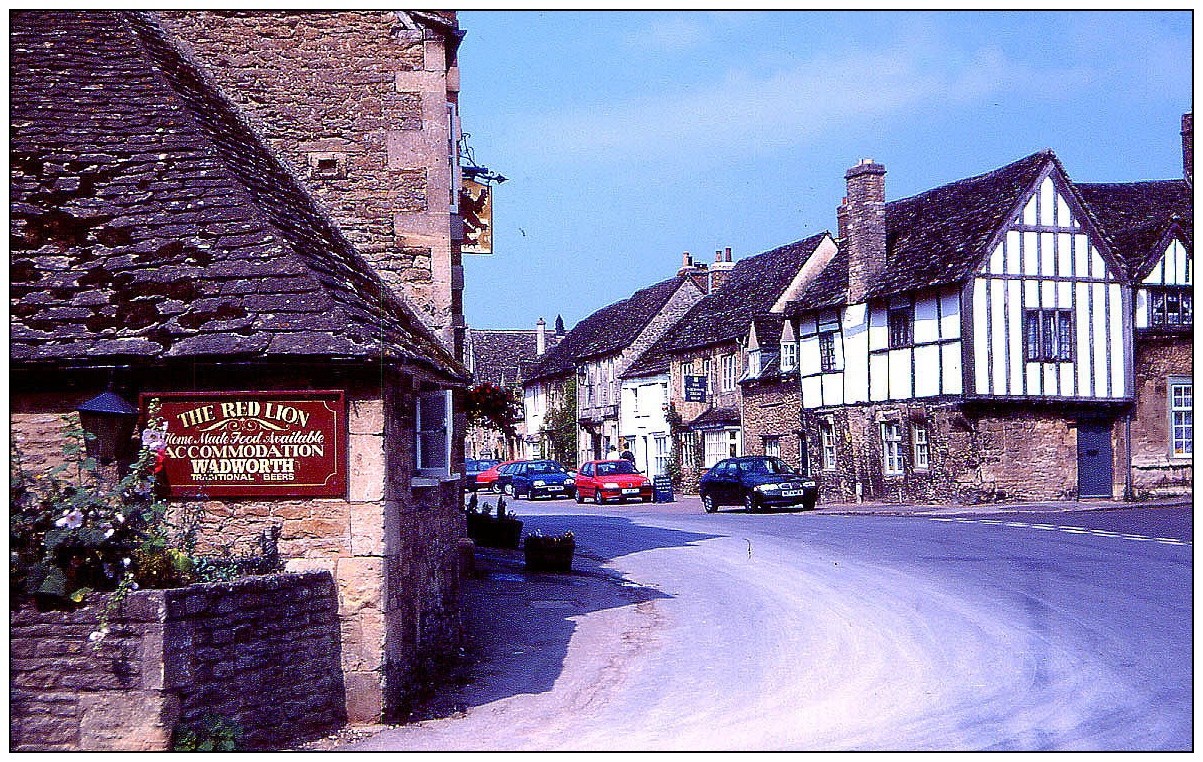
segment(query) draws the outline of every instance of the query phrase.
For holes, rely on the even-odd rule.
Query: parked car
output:
[[[476,478],[476,490],[487,489],[492,492],[497,493],[501,493],[501,484],[497,483],[500,476],[501,469],[506,468],[516,463],[526,462],[524,460],[512,460],[499,463],[481,472]]]
[[[575,492],[575,484],[574,475],[554,460],[539,460],[516,464],[507,472],[500,475],[499,480],[505,493],[518,498],[533,499],[540,496],[557,497],[571,497]]]
[[[465,461],[465,474],[468,478],[468,489],[474,491],[478,489],[479,485],[475,478],[480,474],[489,469],[500,464],[500,461],[493,459],[475,459],[467,458]]]
[[[576,499],[579,504],[590,497],[599,505],[609,500],[624,502],[629,499],[641,499],[645,502],[651,502],[654,497],[653,483],[635,468],[634,464],[626,460],[611,460],[589,461],[581,466],[576,479]]]
[[[768,456],[748,456],[722,460],[711,468],[701,479],[699,490],[704,510],[715,513],[720,505],[742,505],[751,513],[768,507],[801,506],[807,510],[813,509],[817,502],[817,485],[815,479],[799,474],[779,458]]]

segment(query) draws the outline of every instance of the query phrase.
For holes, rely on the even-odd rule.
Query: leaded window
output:
[[[1191,457],[1193,453],[1193,382],[1189,380],[1171,380],[1169,386],[1170,437],[1171,457]]]
[[[1024,325],[1025,359],[1030,362],[1072,362],[1074,357],[1073,312],[1067,309],[1031,309],[1024,312]]]

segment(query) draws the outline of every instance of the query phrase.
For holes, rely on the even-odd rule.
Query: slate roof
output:
[[[274,359],[332,356],[417,364],[451,380],[467,380],[467,374],[401,299],[394,296],[299,183],[253,133],[239,113],[147,14],[131,12],[14,11],[10,18],[11,359],[18,362],[110,363],[115,361],[154,362],[169,358]]]
[[[672,354],[718,343],[742,339],[747,333],[753,318],[769,311],[790,285],[805,261],[811,256],[828,233],[824,232],[790,244],[740,260],[730,271],[720,287],[700,300],[622,375],[627,378],[663,373],[667,368]]]
[[[532,363],[536,361],[537,335],[536,330],[471,330],[471,342],[473,361],[473,374],[477,383],[489,382],[504,386],[511,386],[521,382]],[[546,352],[558,344],[562,337],[550,331],[545,332]]]
[[[695,430],[716,429],[734,425],[739,425],[741,421],[739,408],[713,407],[708,409],[693,420],[687,423],[688,428]]]
[[[531,370],[526,380],[530,381],[564,375],[573,372],[576,364],[589,359],[620,351],[630,345],[644,328],[649,324],[677,291],[690,278],[678,276],[637,291],[630,297],[602,308],[581,321],[551,350]]]
[[[1124,261],[1130,277],[1138,280],[1144,278],[1162,253],[1157,247],[1171,226],[1177,224],[1189,240],[1193,241],[1193,207],[1192,188],[1184,179],[1103,184],[1075,183],[1076,188],[1099,224],[1112,252]]]
[[[988,173],[957,181],[908,198],[886,202],[887,261],[881,276],[867,295],[872,298],[928,287],[960,282],[977,268],[986,253],[985,248],[1050,161],[1059,164],[1054,154],[1046,149]],[[846,304],[847,288],[848,251],[841,240],[838,252],[791,308],[805,310],[826,308]]]

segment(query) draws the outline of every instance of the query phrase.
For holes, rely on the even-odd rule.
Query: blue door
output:
[[[1079,498],[1110,498],[1112,493],[1113,476],[1111,426],[1110,422],[1081,421],[1077,429]]]

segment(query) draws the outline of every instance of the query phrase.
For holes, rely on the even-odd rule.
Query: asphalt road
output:
[[[525,574],[519,552],[481,551],[481,578],[468,584],[467,596],[479,663],[455,699],[464,712],[386,730],[345,750],[1185,750],[1192,749],[1192,540],[1190,508],[1040,514],[905,516],[703,513],[684,500],[672,505],[578,506],[568,501],[511,503],[528,531],[575,531],[579,553],[572,575]]]

